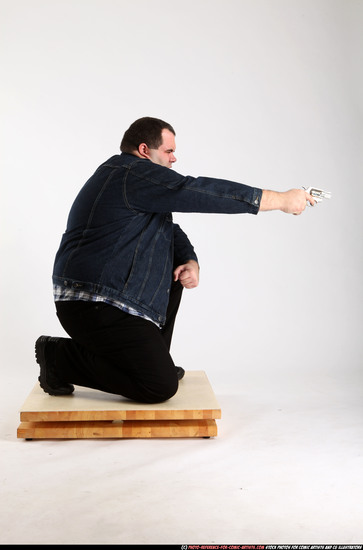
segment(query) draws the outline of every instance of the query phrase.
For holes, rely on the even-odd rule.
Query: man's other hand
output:
[[[183,287],[189,289],[197,287],[199,283],[199,267],[198,263],[194,260],[189,260],[188,262],[177,267],[174,271],[174,281],[179,280]]]

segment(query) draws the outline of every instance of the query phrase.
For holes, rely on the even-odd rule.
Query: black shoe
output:
[[[40,375],[38,378],[40,385],[45,392],[51,395],[57,396],[62,395],[69,395],[73,393],[74,387],[72,384],[66,383],[59,379],[56,373],[55,364],[55,351],[53,346],[58,342],[60,338],[45,336],[40,336],[35,343],[35,350],[36,360],[40,367]]]
[[[180,380],[184,377],[185,373],[185,371],[182,367],[178,367],[177,365],[176,370],[177,368],[177,374],[178,380]]]

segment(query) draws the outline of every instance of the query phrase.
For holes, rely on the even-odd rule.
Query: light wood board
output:
[[[17,433],[18,437],[27,439],[48,438],[107,438],[111,437],[124,438],[179,437],[213,437],[217,435],[216,419],[221,418],[221,410],[204,371],[188,371],[180,382],[178,391],[175,396],[166,402],[157,404],[142,404],[127,400],[119,396],[77,386],[71,396],[49,396],[36,384],[20,410],[20,423]]]

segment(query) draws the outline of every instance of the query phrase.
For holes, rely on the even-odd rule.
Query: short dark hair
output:
[[[162,142],[162,130],[167,129],[175,135],[175,132],[172,126],[166,122],[160,119],[151,117],[144,117],[135,121],[124,134],[120,147],[121,151],[125,153],[131,153],[138,149],[138,148],[141,143],[145,143],[151,149],[158,149]]]

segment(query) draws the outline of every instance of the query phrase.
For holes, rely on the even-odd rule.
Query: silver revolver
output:
[[[323,198],[324,199],[330,199],[331,197],[331,192],[322,190],[322,189],[317,188],[313,187],[303,187],[303,189],[313,197],[316,202],[321,202]]]

